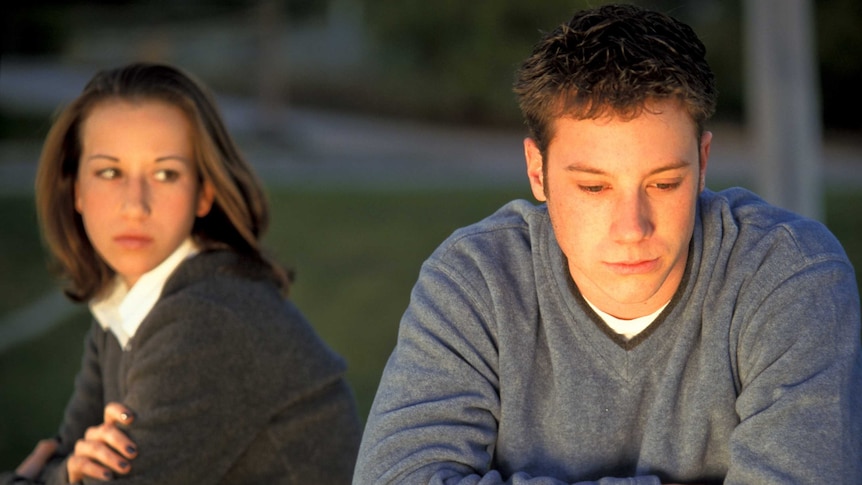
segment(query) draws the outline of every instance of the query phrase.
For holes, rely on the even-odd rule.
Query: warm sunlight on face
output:
[[[549,144],[545,161],[532,139],[524,140],[531,189],[538,200],[547,200],[549,213],[558,242],[568,259],[570,272],[581,293],[599,308],[619,318],[630,319],[652,313],[670,300],[683,277],[690,241],[693,231],[697,197],[703,187],[711,137],[708,132],[698,141],[694,123],[682,106],[672,100],[647,104],[648,110],[631,121],[613,117],[581,120],[562,118],[555,120],[555,135]],[[542,162],[548,163],[546,178],[542,170]]]
[[[214,198],[210,186],[200,190],[194,156],[192,127],[184,112],[170,104],[154,101],[134,103],[123,101],[107,101],[96,106],[84,120],[80,133],[82,150],[75,187],[76,209],[81,214],[88,237],[99,255],[131,286],[145,273],[155,268],[177,248],[190,235],[195,218],[207,215]]]

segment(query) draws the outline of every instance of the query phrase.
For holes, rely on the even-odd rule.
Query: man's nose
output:
[[[650,202],[643,190],[633,190],[618,196],[612,217],[611,236],[615,241],[627,243],[639,241],[649,236],[653,230]]]

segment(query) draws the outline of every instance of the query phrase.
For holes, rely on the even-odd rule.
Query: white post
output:
[[[821,167],[822,147],[822,128],[813,21],[813,8],[811,0],[745,0],[746,102],[749,132],[754,146],[755,164],[758,168],[758,190],[764,198],[773,203],[812,218],[823,220],[823,196]]]

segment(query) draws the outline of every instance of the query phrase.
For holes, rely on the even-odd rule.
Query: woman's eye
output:
[[[169,182],[174,181],[179,178],[179,172],[172,170],[160,170],[155,173],[155,180],[162,182]]]
[[[103,179],[110,180],[117,178],[120,174],[119,170],[115,168],[108,168],[104,169],[96,171],[96,176]]]

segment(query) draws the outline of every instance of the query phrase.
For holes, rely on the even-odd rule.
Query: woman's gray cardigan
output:
[[[131,463],[131,473],[116,478],[128,483],[143,484],[350,483],[361,431],[353,396],[344,379],[345,362],[324,344],[294,305],[283,299],[268,267],[228,251],[204,252],[183,263],[167,282],[160,299],[123,352],[113,334],[94,323],[87,337],[82,366],[59,433],[59,456],[48,465],[42,478],[47,483],[67,483],[64,455],[68,455],[87,428],[102,422],[104,405],[112,401],[121,402],[135,411],[135,420],[126,431],[138,448],[138,455]]]

